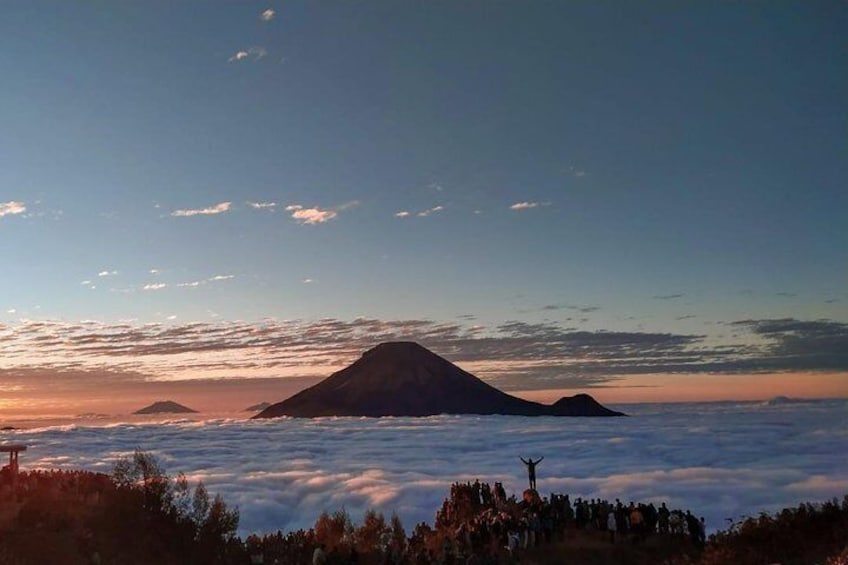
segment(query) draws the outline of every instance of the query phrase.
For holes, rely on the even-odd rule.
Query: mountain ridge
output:
[[[415,342],[385,342],[367,351],[355,362],[313,386],[267,408],[253,418],[351,416],[379,417],[388,416],[428,416],[440,414],[456,414],[544,416],[620,416],[624,414],[604,408],[588,395],[561,399],[553,405],[546,405],[512,396],[492,386]]]

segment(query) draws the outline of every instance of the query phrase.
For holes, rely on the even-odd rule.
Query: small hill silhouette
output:
[[[271,403],[267,402],[262,402],[248,407],[243,411],[254,412],[259,412],[271,406]]]
[[[563,397],[551,406],[554,415],[582,417],[613,416],[623,416],[621,412],[611,410],[603,406],[588,394],[582,393],[569,397]]]
[[[425,416],[441,414],[485,414],[540,416],[619,416],[624,414],[608,410],[597,403],[587,395],[561,400],[552,407],[512,396],[495,388],[443,358],[414,342],[387,342],[379,345],[364,353],[361,358],[348,367],[335,373],[321,382],[263,410],[254,418],[268,418],[284,416],[304,417],[349,416],[381,417],[386,416]]]
[[[134,414],[162,414],[185,413],[197,413],[197,411],[172,401],[157,401],[150,405],[134,412]]]

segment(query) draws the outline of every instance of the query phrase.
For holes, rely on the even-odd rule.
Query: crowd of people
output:
[[[379,540],[376,547],[363,546],[359,541],[364,537],[353,525],[345,526],[346,514],[339,513],[323,518],[336,524],[285,534],[280,532],[261,538],[255,535],[248,541],[256,563],[286,564],[302,562],[311,554],[313,565],[369,562],[424,565],[436,564],[455,565],[480,565],[519,561],[527,551],[537,547],[578,537],[578,530],[592,532],[605,543],[645,543],[650,536],[668,536],[681,541],[686,536],[693,546],[703,546],[705,539],[704,522],[689,511],[670,509],[662,502],[659,507],[651,504],[578,498],[572,500],[568,494],[551,494],[543,498],[533,489],[526,489],[520,498],[507,495],[502,484],[475,481],[454,483],[431,525],[424,522],[417,524],[404,543],[392,543],[388,528],[370,539]]]
[[[436,530],[446,532],[443,543],[442,562],[450,562],[449,555],[452,551],[456,557],[467,556],[489,557],[497,554],[499,548],[504,547],[515,557],[522,551],[539,545],[567,539],[571,529],[607,532],[610,544],[626,539],[636,544],[644,542],[650,535],[658,534],[688,537],[694,545],[703,546],[706,536],[704,519],[695,517],[689,510],[669,509],[664,501],[658,509],[653,503],[622,503],[618,498],[613,502],[597,498],[571,500],[568,494],[552,494],[541,498],[535,489],[526,489],[519,500],[514,497],[506,498],[502,484],[496,482],[493,488],[486,483],[476,481],[472,483],[457,483],[452,486],[450,498],[445,501],[436,516]]]
[[[543,497],[533,488],[525,489],[520,496],[508,496],[502,483],[455,482],[431,524],[423,522],[416,525],[408,536],[396,515],[387,521],[378,513],[370,510],[360,526],[355,525],[344,510],[322,515],[312,529],[248,537],[240,546],[252,564],[282,564],[311,562],[315,565],[329,565],[337,563],[438,564],[492,564],[519,561],[526,552],[552,543],[591,538],[602,544],[644,544],[652,536],[665,536],[699,548],[705,544],[705,523],[687,510],[669,509],[664,501],[657,507],[653,502],[641,503],[578,497],[573,499],[567,494],[552,493]],[[113,498],[118,479],[94,473],[69,471],[33,471],[20,474],[12,488],[10,481],[0,481],[0,498],[13,497],[22,504],[18,519],[22,523],[43,523],[46,515],[42,509],[29,520],[27,500],[35,495],[54,502],[42,506],[48,509],[58,501],[68,508],[97,508],[106,494]]]

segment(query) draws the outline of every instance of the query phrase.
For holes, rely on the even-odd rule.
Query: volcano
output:
[[[135,414],[166,414],[189,413],[196,413],[197,411],[172,401],[158,401],[132,413]]]
[[[502,392],[415,342],[387,342],[366,351],[359,360],[315,385],[263,410],[253,418],[351,416],[379,417],[388,416],[427,416],[441,414],[515,415],[530,416],[620,416],[624,414],[606,409],[587,395],[577,395],[592,401],[564,398],[551,406],[521,399]]]

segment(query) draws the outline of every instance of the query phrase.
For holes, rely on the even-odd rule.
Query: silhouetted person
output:
[[[529,484],[531,489],[535,491],[536,489],[536,473],[535,471],[536,465],[540,463],[545,457],[542,457],[535,461],[531,458],[527,458],[530,460],[524,460],[522,456],[520,459],[527,467],[528,471]]]
[[[325,550],[325,544],[321,543],[314,551],[312,561],[313,565],[326,565],[327,561],[327,556]]]

